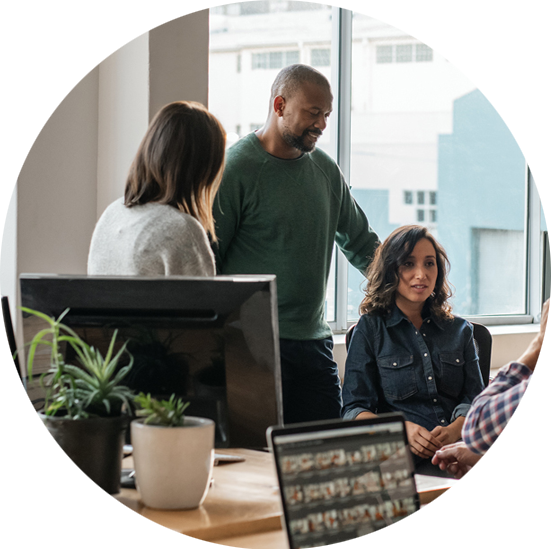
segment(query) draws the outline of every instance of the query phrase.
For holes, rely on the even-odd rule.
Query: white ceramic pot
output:
[[[161,509],[193,509],[201,505],[207,493],[212,472],[214,456],[215,423],[209,419],[187,416],[183,427],[167,427],[143,424],[143,418],[131,422],[131,438],[135,471],[136,485],[144,504],[149,507]]]

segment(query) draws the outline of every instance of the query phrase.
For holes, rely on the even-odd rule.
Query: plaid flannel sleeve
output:
[[[484,454],[500,434],[515,411],[526,389],[532,372],[526,365],[513,362],[500,369],[497,375],[487,388],[482,391],[473,401],[464,423],[462,431],[463,440],[470,450],[477,454]]]

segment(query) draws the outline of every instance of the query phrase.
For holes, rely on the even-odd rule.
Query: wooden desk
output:
[[[143,516],[166,527],[193,537],[209,541],[224,537],[279,529],[281,510],[276,473],[270,453],[242,449],[238,450],[225,449],[223,453],[245,456],[245,462],[222,464],[214,467],[213,474],[214,481],[202,506],[196,510],[179,511],[156,510],[144,506],[137,491],[133,489],[123,489],[114,497]],[[132,467],[131,457],[123,461],[123,467]]]
[[[202,506],[196,510],[178,511],[156,510],[144,506],[137,491],[133,489],[122,489],[120,493],[114,496],[118,500],[143,516],[161,525],[189,536],[229,546],[256,549],[287,549],[287,539],[285,533],[281,528],[281,506],[276,473],[271,453],[240,449],[228,450],[223,453],[244,456],[247,460],[243,462],[223,464],[215,467],[213,473],[214,481]],[[416,475],[416,482],[422,504],[427,504],[449,488],[456,480]],[[123,462],[123,467],[132,468],[132,458],[126,458]]]

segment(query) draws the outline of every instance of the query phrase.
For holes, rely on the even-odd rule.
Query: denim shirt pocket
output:
[[[380,374],[383,393],[388,398],[394,400],[403,400],[412,396],[418,391],[416,380],[416,375],[414,365],[413,355],[395,355],[377,359],[378,367]]]
[[[464,382],[464,367],[465,361],[462,351],[457,352],[443,353],[439,354],[441,371],[440,380],[440,387],[443,392],[453,397],[458,397],[462,390]]]

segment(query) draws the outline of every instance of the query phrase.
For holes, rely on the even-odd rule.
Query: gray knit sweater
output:
[[[155,203],[126,207],[121,197],[108,206],[98,221],[92,236],[88,259],[88,275],[103,275],[152,276],[161,275],[215,276],[214,259],[205,230],[195,218],[171,206]]]

